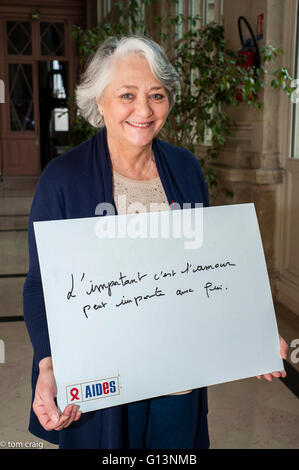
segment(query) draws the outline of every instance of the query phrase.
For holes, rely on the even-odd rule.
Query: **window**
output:
[[[10,129],[13,131],[34,131],[35,127],[33,100],[33,81],[32,64],[12,64],[8,64],[9,82],[10,108]]]
[[[176,6],[176,15],[184,14],[186,16],[192,16],[199,15],[201,18],[199,26],[201,27],[211,22],[215,22],[221,24],[223,23],[223,0],[189,0],[188,3],[183,0],[179,0]],[[183,34],[183,27],[180,23],[177,27],[177,32],[180,38]]]
[[[138,11],[139,13],[136,19],[137,21],[137,23],[144,24],[145,24],[146,20],[146,13],[145,2],[141,0],[136,0],[136,6],[138,7]],[[135,32],[137,34],[143,34],[143,28],[141,25]],[[129,27],[129,31],[132,32],[132,28],[131,19],[129,16],[129,24],[128,22]]]
[[[47,23],[41,22],[40,25],[41,49],[41,55],[45,56],[50,55],[58,56],[62,56],[65,54],[65,50],[64,23]]]
[[[103,15],[105,19],[106,17],[111,11],[111,0],[104,0],[103,5]]]
[[[63,64],[56,60],[53,60],[53,70],[54,72],[52,76],[53,81],[52,86],[52,92],[54,97],[60,100],[66,99],[66,92],[63,79]],[[69,123],[68,108],[63,107],[53,108],[54,128],[55,132],[65,132],[69,130]]]
[[[185,0],[180,0],[176,6],[176,14],[183,14],[187,16],[192,16],[199,15],[201,18],[199,24],[200,28],[212,22],[216,23],[223,24],[223,0],[189,0],[189,3],[183,1]],[[211,131],[207,126],[204,133],[204,145],[211,145],[212,137]],[[177,32],[180,38],[183,34],[183,29],[182,25],[177,25]],[[193,72],[194,76],[193,78],[196,78],[196,72]]]
[[[8,55],[32,55],[32,47],[31,22],[22,22],[8,21],[6,24],[7,50]]]
[[[201,26],[202,26],[211,22],[216,22],[222,24],[223,20],[223,0],[189,0],[189,15],[200,15],[202,18],[201,22]],[[182,4],[182,1],[178,2]]]

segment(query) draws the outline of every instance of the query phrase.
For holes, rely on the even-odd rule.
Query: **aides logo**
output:
[[[68,404],[74,404],[102,398],[104,398],[120,394],[120,390],[118,377],[110,377],[112,378],[100,379],[95,381],[82,383],[78,384],[70,385],[66,387],[67,401]]]

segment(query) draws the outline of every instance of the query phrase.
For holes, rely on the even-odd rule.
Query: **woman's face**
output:
[[[161,83],[153,75],[149,65],[145,58],[135,54],[131,54],[123,58],[117,60],[113,66],[112,73],[112,77],[102,96],[98,102],[98,107],[103,113],[105,123],[108,137],[123,145],[138,147],[144,147],[150,144],[161,129],[166,121],[169,110],[169,102],[166,90]]]

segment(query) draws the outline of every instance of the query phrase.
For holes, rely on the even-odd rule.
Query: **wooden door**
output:
[[[39,1],[40,15],[37,20],[30,18],[30,9],[35,0],[26,6],[27,2],[20,4],[19,8],[14,6],[12,12],[8,2],[4,2],[0,7],[0,77],[3,81],[5,86],[5,98],[4,103],[0,104],[1,126],[0,172],[5,176],[39,175],[44,166],[41,162],[41,135],[45,134],[41,126],[44,109],[41,109],[41,82],[40,71],[46,68],[40,66],[45,61],[50,65],[59,60],[60,65],[67,65],[63,69],[68,70],[67,87],[69,95],[73,94],[76,78],[77,61],[74,42],[71,35],[72,24],[84,24],[83,10],[79,8],[75,15],[71,10],[70,2],[62,0],[56,7],[56,13],[54,3]],[[74,0],[77,5],[85,3]]]
[[[38,112],[37,102],[35,98],[38,84],[37,84],[33,50],[32,31],[32,24],[28,21],[18,21],[9,20],[1,22],[2,64],[1,70],[5,86],[5,101],[1,107],[2,115],[2,167],[1,171],[3,175],[37,175],[40,171]]]

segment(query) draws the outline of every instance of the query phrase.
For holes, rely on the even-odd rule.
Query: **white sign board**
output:
[[[99,409],[224,382],[250,377],[283,369],[276,321],[259,229],[253,203],[237,205],[112,216],[38,222],[34,223],[44,294],[54,369],[58,392],[57,400],[61,411],[69,403],[78,404],[83,412]],[[163,226],[163,221],[173,228],[172,234],[155,233],[155,228]],[[123,230],[116,233],[114,222]],[[187,229],[187,222],[193,225],[193,245],[191,226]]]

